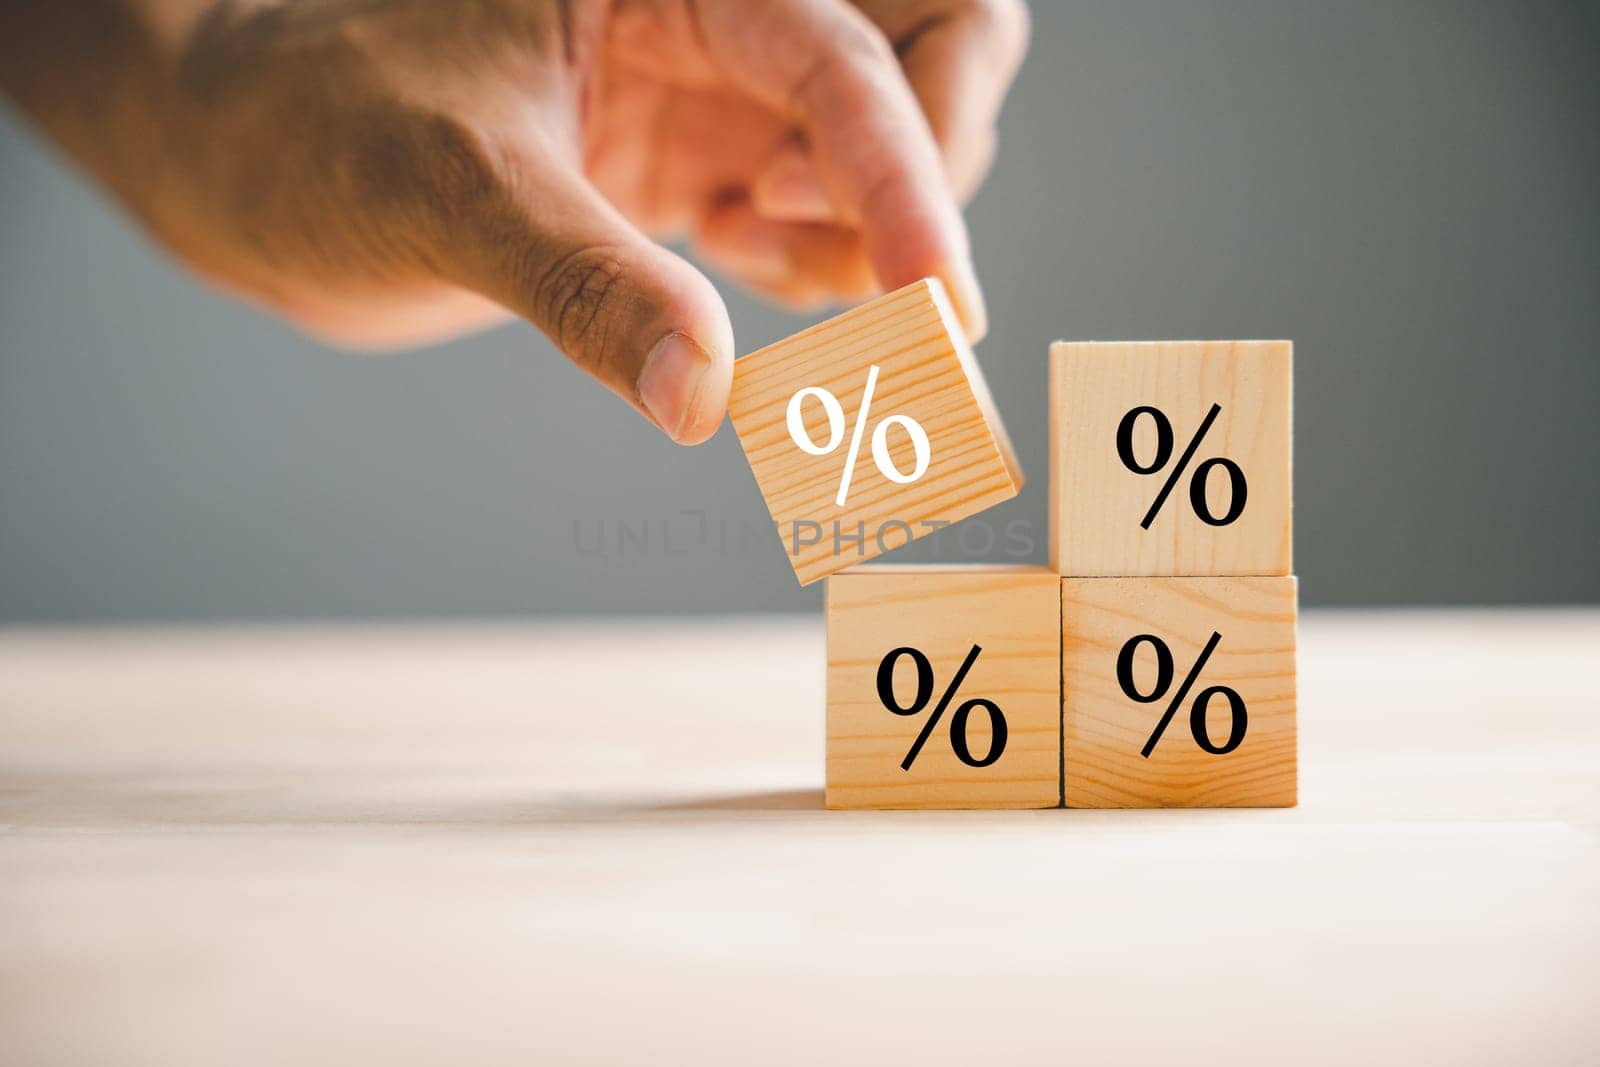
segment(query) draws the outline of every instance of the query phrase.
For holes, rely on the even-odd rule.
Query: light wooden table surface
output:
[[[1207,812],[831,813],[821,811],[823,646],[817,620],[457,627],[0,632],[0,1062],[9,1065],[700,1063],[1597,1063],[1600,1031],[1600,612],[1308,614],[1302,626],[1301,807],[1292,810]]]

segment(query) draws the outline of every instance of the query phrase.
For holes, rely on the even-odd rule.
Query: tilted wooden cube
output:
[[[730,416],[801,585],[890,550],[1017,495],[1024,479],[986,386],[940,282],[927,278],[735,361]]]
[[[1050,353],[1051,555],[1059,574],[1069,576],[1168,575],[1288,575],[1291,571],[1291,343],[1286,341],[1056,343]]]
[[[1044,568],[999,566],[974,567],[877,565],[831,576],[827,585],[827,704],[826,805],[830,808],[1036,808],[1060,804],[1060,578]]]
[[[1296,653],[1297,578],[1289,577],[1113,578],[1062,579],[1063,794],[1066,807],[1290,807],[1297,802]]]

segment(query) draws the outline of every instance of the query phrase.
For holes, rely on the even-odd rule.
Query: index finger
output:
[[[927,116],[958,201],[966,203],[981,183],[994,156],[996,119],[1027,48],[1030,15],[1022,0],[853,0],[892,41],[907,80]]]
[[[695,7],[700,35],[712,57],[732,81],[768,106],[792,117],[805,133],[826,189],[845,220],[860,228],[878,281],[889,290],[930,275],[942,278],[971,340],[978,341],[987,330],[986,310],[972,265],[968,236],[927,121],[885,36],[863,14],[842,0],[785,0],[756,6],[742,0],[703,0]]]

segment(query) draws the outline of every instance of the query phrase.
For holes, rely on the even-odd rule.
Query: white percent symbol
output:
[[[877,422],[872,434],[871,453],[880,474],[896,484],[911,484],[926,474],[931,456],[931,446],[926,432],[920,424],[909,416],[894,414]],[[796,446],[809,455],[824,456],[836,451],[844,434],[845,418],[841,403],[835,395],[822,387],[810,386],[795,392],[788,403],[786,418],[789,434]],[[870,366],[841,477],[835,505],[844,507],[868,420],[870,406],[880,370],[879,365]],[[888,429],[895,424],[903,430],[913,446],[915,462],[910,474],[901,472],[895,465],[888,443]],[[818,400],[827,416],[829,431],[826,443],[819,445],[812,439],[805,426],[803,406],[807,397]]]

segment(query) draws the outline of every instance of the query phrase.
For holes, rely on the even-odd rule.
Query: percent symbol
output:
[[[917,421],[907,415],[893,414],[879,421],[872,432],[871,453],[878,470],[885,478],[898,484],[910,484],[921,478],[928,468],[931,456],[931,447],[927,433]],[[802,451],[814,456],[829,455],[838,448],[845,432],[845,418],[842,405],[834,394],[821,387],[811,386],[799,390],[791,396],[787,406],[786,419],[789,436]],[[836,498],[836,506],[843,507],[846,501],[869,415],[870,406],[880,371],[879,365],[873,364],[869,369],[846,457]],[[896,425],[900,426],[910,440],[915,454],[915,464],[910,474],[903,473],[895,466],[888,442],[888,429]],[[821,405],[828,420],[829,434],[826,444],[818,445],[811,437],[804,423],[803,403],[807,397],[815,398]]]
[[[1132,472],[1142,475],[1152,474],[1166,467],[1173,454],[1174,436],[1170,420],[1159,408],[1143,405],[1129,410],[1119,422],[1116,433],[1116,449],[1123,465]],[[1218,457],[1203,461],[1195,470],[1190,485],[1190,503],[1197,517],[1211,527],[1227,526],[1243,513],[1249,489],[1242,469],[1231,459]],[[1148,530],[1222,409],[1214,402],[1194,435],[1190,440],[1140,523],[1141,528]],[[1140,416],[1150,416],[1157,432],[1156,452],[1151,464],[1141,464],[1133,452],[1133,432]],[[1206,496],[1207,479],[1213,469],[1220,469],[1227,473],[1230,483],[1230,501],[1227,509],[1220,517],[1211,513]]]
[[[1237,749],[1244,739],[1248,724],[1247,707],[1237,690],[1218,684],[1205,689],[1195,698],[1190,711],[1190,728],[1194,741],[1203,751],[1216,755],[1224,755]],[[1119,685],[1126,697],[1140,703],[1154,703],[1168,694],[1174,675],[1173,658],[1170,648],[1158,637],[1151,634],[1139,634],[1128,640],[1119,651],[1116,668]],[[1214,632],[1188,672],[1141,751],[1142,756],[1148,759],[1221,639],[1220,633]],[[1225,698],[1232,713],[1228,739],[1220,746],[1212,743],[1207,726],[1208,703],[1216,696]],[[1156,685],[1147,693],[1140,691],[1133,677],[1133,661],[1140,645],[1148,642],[1158,660]]]
[[[950,723],[951,750],[963,764],[975,768],[987,767],[999,760],[1006,746],[1008,731],[1006,720],[1000,708],[992,701],[982,698],[973,698],[962,702],[956,709]],[[932,664],[924,653],[914,647],[902,646],[892,650],[882,658],[877,673],[877,692],[882,705],[897,716],[913,716],[925,710],[933,696],[934,684]],[[901,764],[903,770],[909,771],[982,651],[980,645],[974,644],[929,715]],[[972,755],[967,734],[971,715],[981,707],[990,719],[991,735],[989,751],[980,760]],[[909,657],[916,669],[917,685],[915,696],[909,705],[899,705],[894,692],[894,672],[900,657]]]

